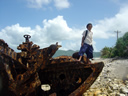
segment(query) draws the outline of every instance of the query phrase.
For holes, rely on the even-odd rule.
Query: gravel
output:
[[[97,59],[91,62],[98,62],[103,61],[105,65],[100,75],[90,88],[91,89],[89,89],[82,95],[85,96],[128,96],[128,59],[114,59],[116,60],[112,59]]]

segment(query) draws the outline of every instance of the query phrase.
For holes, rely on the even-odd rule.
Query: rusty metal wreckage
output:
[[[46,48],[40,49],[40,47],[32,42],[29,41],[30,35],[24,35],[24,37],[26,41],[21,44],[16,49],[21,50],[21,52],[17,53],[12,49],[8,46],[8,45],[4,40],[0,39],[0,96],[81,96],[93,83],[99,75],[103,68],[104,64],[103,62],[99,62],[95,63],[87,64],[86,56],[84,55],[81,62],[78,62],[77,59],[78,57],[74,54],[78,54],[74,52],[73,56],[61,56],[53,58],[52,57],[61,45],[57,45],[59,44],[57,43]],[[47,84],[50,88],[49,90],[45,91],[41,89],[42,84]]]

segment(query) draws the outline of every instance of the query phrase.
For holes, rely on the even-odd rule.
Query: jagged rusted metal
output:
[[[104,65],[103,62],[94,63],[90,64],[87,64],[87,60],[86,56],[83,56],[81,63],[77,61],[77,57],[71,56],[61,56],[54,58],[52,58],[52,57],[61,45],[57,45],[59,44],[57,43],[46,48],[40,49],[40,47],[29,40],[32,37],[29,35],[24,35],[25,39],[25,41],[16,48],[22,51],[18,53],[9,47],[7,43],[0,39],[0,90],[0,96],[81,96],[93,83],[101,72]],[[42,89],[42,85],[47,85],[49,89],[47,90]]]
[[[41,90],[39,91],[42,91],[38,93],[44,94],[48,94],[45,96],[49,96],[49,94],[57,93],[57,96],[82,96],[83,93],[91,86],[98,76],[102,70],[103,66],[104,66],[103,62],[96,63],[90,64],[85,63],[83,62],[79,62],[74,58],[70,56],[61,56],[51,59],[49,65],[42,70],[39,71],[39,74],[40,78],[42,76],[40,79],[43,85],[44,84],[49,84],[51,87],[51,91],[50,89],[49,93],[45,92]],[[83,58],[83,59],[86,62],[87,59],[85,55]],[[40,95],[38,96],[42,96],[44,95]]]

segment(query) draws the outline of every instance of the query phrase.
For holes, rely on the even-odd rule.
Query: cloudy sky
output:
[[[58,41],[62,46],[61,50],[79,50],[81,45],[81,40],[83,31],[86,30],[86,24],[88,23],[92,23],[93,25],[93,41],[94,51],[99,51],[106,46],[108,47],[112,47],[116,44],[117,35],[115,31],[122,31],[119,33],[119,37],[123,36],[124,33],[128,32],[128,0],[0,0],[0,39],[4,39],[8,44],[9,46],[17,51],[16,47],[24,41],[23,34],[27,34],[31,35],[31,41],[38,45],[42,48],[49,46],[50,44],[54,44]]]

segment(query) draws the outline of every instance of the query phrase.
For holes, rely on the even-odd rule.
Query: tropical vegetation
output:
[[[118,39],[115,46],[113,47],[107,47],[105,46],[101,51],[101,56],[102,58],[106,58],[119,57],[128,57],[128,32],[126,32],[123,36]]]

